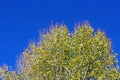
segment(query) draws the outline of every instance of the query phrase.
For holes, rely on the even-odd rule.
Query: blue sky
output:
[[[75,23],[79,22],[83,22],[84,20],[88,20],[89,22],[95,30],[99,29],[99,28],[103,30],[112,41],[113,46],[113,50],[119,54],[120,54],[120,35],[119,37],[120,27],[120,1],[118,0],[71,0],[0,0],[0,65],[5,64],[7,64],[15,68],[16,61],[16,57],[21,53],[23,52],[25,48],[27,48],[28,45],[31,40],[33,41],[37,41],[39,38],[38,31],[39,33],[40,29],[45,29],[47,30],[51,23],[51,21],[54,23],[64,23],[68,26],[71,31],[75,24]],[[119,61],[120,56],[120,55],[118,57]]]

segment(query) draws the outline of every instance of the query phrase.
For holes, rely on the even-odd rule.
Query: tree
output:
[[[105,33],[99,30],[96,33],[94,30],[88,23],[84,23],[83,25],[78,25],[78,27],[77,27],[72,35],[70,34],[68,29],[67,29],[66,25],[62,25],[60,26],[56,25],[52,27],[48,33],[44,34],[41,35],[40,40],[38,43],[32,42],[29,46],[23,53],[19,60],[18,61],[18,67],[19,73],[23,78],[25,80],[116,80],[120,79],[120,73],[117,67],[118,66],[118,62],[116,58],[116,54],[113,52],[111,43],[110,39],[106,37]]]
[[[19,80],[17,76],[16,77],[16,72],[14,71],[9,70],[8,66],[6,65],[2,66],[4,67],[0,67],[0,80]]]

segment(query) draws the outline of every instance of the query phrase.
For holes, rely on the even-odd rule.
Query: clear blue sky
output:
[[[72,29],[75,23],[85,21],[83,20],[88,20],[95,30],[99,29],[98,28],[102,29],[106,33],[109,38],[111,38],[113,44],[113,48],[115,51],[116,52],[120,54],[120,1],[118,0],[0,0],[0,65],[4,64],[4,63],[9,65],[13,67],[14,68],[16,61],[16,56],[23,52],[24,50],[28,45],[29,41],[33,40],[34,41],[39,39],[38,34],[39,30],[45,28],[43,29],[48,29],[48,28],[51,23],[52,20],[54,24],[55,23],[57,22],[59,23],[64,22],[67,26],[68,24],[69,29]],[[120,55],[117,57],[120,58]]]

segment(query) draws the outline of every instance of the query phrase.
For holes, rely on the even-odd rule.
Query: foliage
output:
[[[116,54],[113,51],[111,45],[111,40],[106,37],[105,33],[99,30],[96,33],[94,30],[88,23],[86,23],[82,25],[78,25],[73,34],[70,34],[68,29],[65,25],[57,26],[59,25],[52,26],[52,27],[49,32],[45,34],[41,34],[40,39],[41,40],[37,43],[34,42],[30,44],[28,48],[22,54],[17,62],[18,67],[18,71],[17,75],[15,72],[9,72],[9,70],[7,74],[3,74],[8,77],[5,77],[6,80],[119,80],[120,78],[120,73],[117,67],[118,66],[118,62],[116,58]],[[1,69],[0,67],[0,75],[2,75],[3,71],[2,67]]]
[[[46,34],[42,36],[40,41],[36,44],[34,43],[30,44],[29,48],[24,51],[23,54],[22,59],[20,59],[22,63],[23,64],[19,64],[20,71],[24,76],[29,78],[31,80],[88,80],[92,79],[91,80],[97,79],[95,80],[109,80],[107,79],[114,80],[118,80],[119,78],[119,74],[118,70],[116,66],[117,65],[116,54],[115,54],[112,52],[111,43],[110,39],[106,38],[106,37],[105,33],[99,30],[96,32],[94,32],[93,28],[88,24],[83,24],[82,26],[78,25],[78,26],[71,37],[68,30],[66,26],[65,25],[61,25],[60,27],[57,25],[51,28],[49,33]]]
[[[4,65],[4,66],[0,68],[0,80],[19,80],[17,76],[16,77],[16,72],[15,71],[11,71],[9,70],[7,65]]]

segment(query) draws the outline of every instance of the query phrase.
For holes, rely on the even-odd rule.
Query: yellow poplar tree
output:
[[[70,34],[70,33],[68,29],[65,25],[57,26],[59,25],[52,26],[52,27],[49,32],[45,34],[41,34],[40,41],[37,43],[32,42],[26,50],[25,50],[20,58],[17,62],[18,62],[18,72],[22,80],[119,80],[120,78],[120,73],[117,67],[118,66],[118,62],[116,58],[116,54],[113,52],[111,43],[110,39],[106,37],[105,33],[99,30],[96,33],[94,30],[88,23],[86,23],[82,25],[78,25],[73,34]]]

